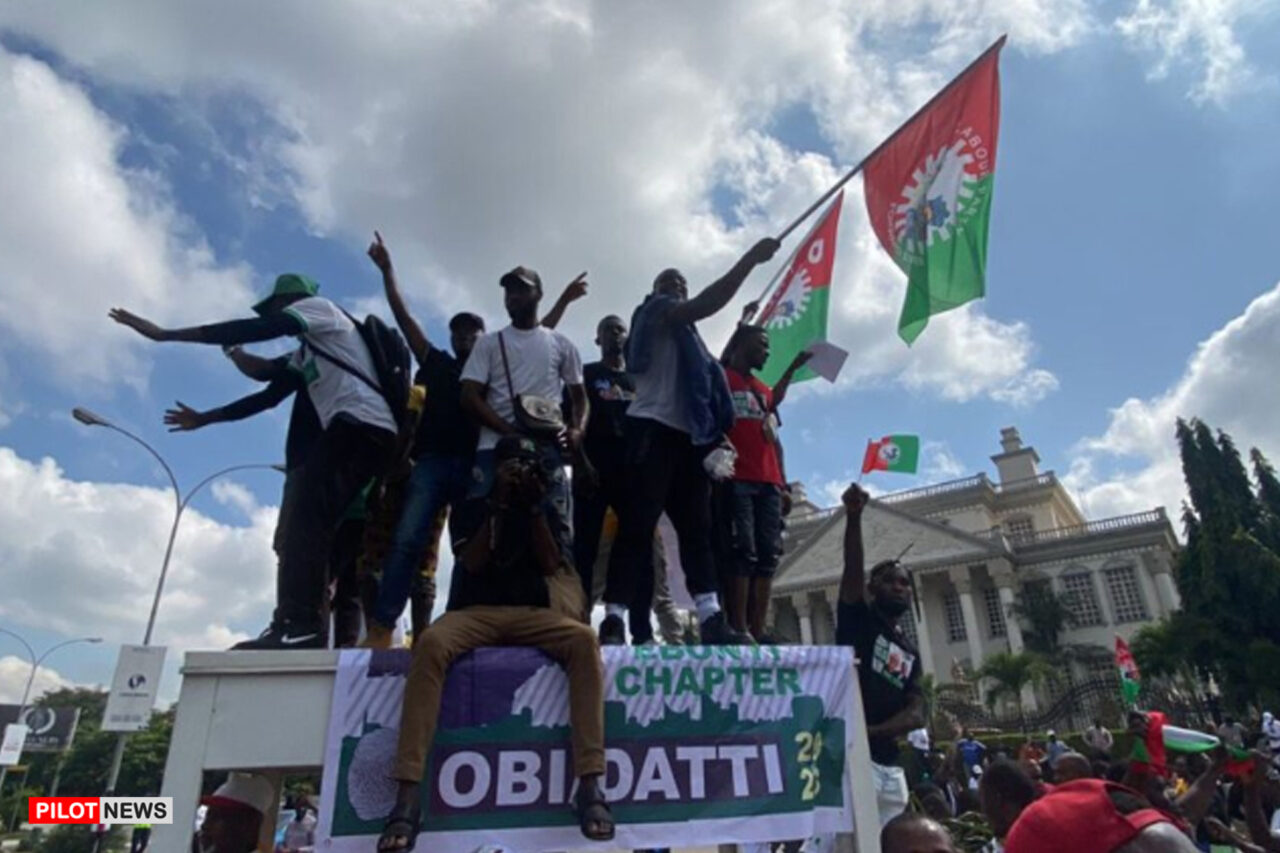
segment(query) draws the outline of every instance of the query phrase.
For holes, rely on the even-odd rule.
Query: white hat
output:
[[[263,777],[254,774],[230,772],[226,781],[211,795],[202,798],[201,803],[211,807],[220,806],[236,808],[248,807],[265,816],[274,812],[275,792],[270,782]]]
[[[1046,733],[1048,737],[1056,737],[1056,733],[1053,729],[1049,729]]]

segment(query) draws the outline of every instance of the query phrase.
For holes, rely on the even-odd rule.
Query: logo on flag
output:
[[[990,152],[983,144],[982,137],[969,127],[959,130],[957,139],[953,144],[927,156],[903,188],[892,214],[899,264],[908,269],[923,260],[926,250],[935,242],[948,240],[982,209],[982,202],[991,185],[980,181],[990,170]]]

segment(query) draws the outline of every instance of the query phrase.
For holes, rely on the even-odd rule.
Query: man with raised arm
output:
[[[449,320],[451,354],[434,344],[408,310],[402,297],[390,253],[378,232],[369,248],[367,254],[381,273],[387,300],[419,368],[413,382],[426,388],[424,407],[410,453],[413,465],[399,517],[383,565],[377,599],[368,628],[367,646],[388,649],[394,628],[410,596],[411,587],[441,510],[447,507],[450,513],[450,537],[456,544],[458,511],[469,487],[479,428],[461,409],[461,370],[486,327],[481,317],[462,311]]]
[[[909,799],[906,777],[899,760],[898,738],[925,724],[924,699],[920,686],[921,666],[917,649],[909,642],[898,622],[911,604],[911,583],[905,569],[894,559],[875,564],[868,577],[865,567],[861,520],[869,496],[855,483],[843,494],[842,501],[846,515],[844,543],[844,566],[837,609],[836,642],[854,648],[882,826],[904,811]]]
[[[388,402],[376,388],[377,378],[374,362],[354,321],[334,303],[317,295],[318,284],[306,276],[291,273],[278,276],[272,293],[253,307],[258,317],[177,329],[164,328],[120,308],[111,309],[110,318],[152,340],[230,346],[293,336],[302,342],[290,358],[289,367],[299,373],[324,429],[307,454],[297,500],[288,517],[280,518],[287,528],[278,566],[277,606],[270,625],[257,638],[237,644],[236,649],[326,648],[328,641],[325,600],[332,540],[347,509],[372,478],[384,470],[394,449],[398,427]]]
[[[725,307],[755,267],[770,260],[780,246],[775,238],[760,239],[726,274],[690,299],[685,277],[676,269],[666,269],[655,278],[652,292],[633,315],[626,355],[628,370],[635,378],[635,398],[628,409],[626,475],[632,491],[619,516],[619,535],[611,556],[605,595],[606,615],[600,629],[601,643],[625,643],[625,617],[642,573],[652,572],[652,541],[658,519],[665,509],[677,533],[682,568],[697,609],[703,643],[720,645],[751,644],[751,637],[730,627],[721,609],[710,536],[711,479],[703,464],[709,452],[721,443],[733,422],[733,407],[723,369],[706,348],[695,325]]]

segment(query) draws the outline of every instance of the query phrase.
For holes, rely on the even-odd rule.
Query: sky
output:
[[[868,484],[889,491],[991,470],[1001,427],[1016,425],[1094,519],[1166,506],[1175,518],[1184,495],[1172,434],[1176,417],[1197,416],[1280,458],[1275,365],[1280,364],[1280,266],[1274,255],[1280,124],[1280,4],[1274,0],[860,0],[608,3],[588,0],[220,3],[145,0],[131,3],[0,3],[0,535],[0,627],[20,634],[39,652],[63,640],[95,635],[105,642],[56,651],[34,687],[109,683],[118,645],[141,641],[175,503],[159,465],[123,434],[73,421],[70,409],[84,405],[155,446],[186,490],[221,467],[280,462],[288,407],[241,423],[169,435],[160,416],[176,400],[207,409],[253,391],[214,347],[150,343],[107,320],[116,305],[169,325],[239,318],[281,271],[305,272],[351,311],[385,313],[377,273],[363,253],[376,227],[388,241],[413,310],[437,342],[451,313],[475,309],[495,327],[504,320],[497,277],[518,263],[540,270],[550,299],[584,268],[591,288],[560,326],[592,360],[594,323],[608,312],[629,316],[660,268],[680,266],[694,289],[717,278],[760,237],[777,232],[1002,32],[1010,37],[1001,61],[1002,107],[985,299],[934,320],[910,349],[895,335],[905,282],[869,229],[859,180],[849,184],[836,254],[829,339],[852,353],[838,382],[798,385],[783,411],[788,470],[824,505],[855,475],[867,437],[916,432],[925,443],[919,476],[878,475]],[[268,469],[223,476],[194,496],[179,529],[154,641],[170,648],[161,699],[174,700],[184,651],[224,648],[264,627],[272,604],[274,565],[270,544],[282,480]],[[0,701],[17,701],[28,671],[21,644],[0,634]],[[761,290],[799,234],[772,265],[756,270],[733,305],[700,328],[718,348],[743,303]]]

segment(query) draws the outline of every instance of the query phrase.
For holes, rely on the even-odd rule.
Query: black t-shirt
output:
[[[547,583],[532,548],[525,546],[533,539],[532,520],[526,513],[516,513],[502,520],[502,537],[487,566],[478,571],[468,572],[458,560],[454,565],[455,580],[447,606],[448,611],[477,606],[546,607],[550,604]],[[482,500],[467,501],[469,511],[479,517],[485,514]],[[458,542],[458,547],[465,547],[464,542]]]
[[[461,388],[460,377],[462,366],[456,358],[436,347],[430,346],[425,360],[415,375],[415,384],[426,386],[425,403],[412,450],[414,459],[427,452],[471,458],[478,442],[479,428],[462,411],[460,401]]]
[[[867,725],[882,723],[904,709],[908,703],[908,697],[918,692],[921,666],[918,651],[907,639],[899,626],[889,623],[863,600],[853,604],[839,603],[837,609],[836,643],[854,647],[858,665],[859,680]],[[898,757],[898,745],[892,737],[875,736],[869,738],[871,759],[879,765],[896,765]]]
[[[590,415],[583,444],[587,458],[598,467],[621,463],[625,448],[624,428],[627,409],[635,396],[635,384],[631,376],[624,371],[610,368],[603,362],[594,362],[583,366],[584,384],[590,407]]]

